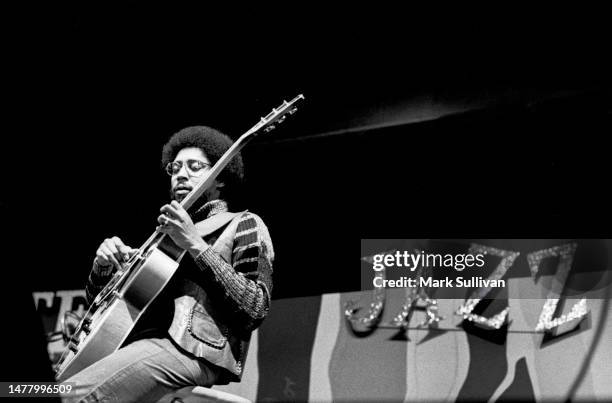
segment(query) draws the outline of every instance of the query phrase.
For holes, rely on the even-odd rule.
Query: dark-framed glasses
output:
[[[187,171],[190,176],[197,177],[201,175],[205,172],[207,168],[211,166],[210,164],[202,161],[193,159],[191,159],[184,161],[175,161],[171,162],[166,165],[165,169],[168,175],[172,176],[178,174],[184,163]]]

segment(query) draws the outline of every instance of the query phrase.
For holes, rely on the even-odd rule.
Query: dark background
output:
[[[186,126],[205,123],[236,138],[279,103],[303,92],[307,100],[297,114],[272,133],[258,138],[243,151],[247,172],[245,204],[268,224],[276,251],[273,298],[359,290],[359,275],[353,275],[362,238],[577,238],[610,236],[608,135],[611,127],[607,21],[601,21],[607,14],[597,10],[556,9],[534,10],[420,10],[414,5],[357,8],[353,5],[230,5],[201,8],[155,6],[126,2],[119,6],[73,4],[43,8],[28,3],[18,10],[2,10],[2,157],[0,205],[3,235],[2,287],[5,346],[13,346],[6,357],[1,380],[52,379],[47,365],[33,365],[46,360],[42,330],[30,300],[32,291],[83,288],[97,246],[105,237],[117,235],[136,247],[152,232],[159,207],[166,202],[168,177],[159,169],[160,148],[171,134]]]
[[[153,231],[158,210],[167,199],[168,178],[159,166],[161,148],[168,136],[186,126],[200,124],[213,126],[236,138],[276,106],[302,92],[307,99],[302,108],[276,131],[258,138],[243,151],[247,169],[247,206],[268,224],[276,251],[274,299],[359,289],[359,276],[349,275],[362,238],[453,237],[610,237],[608,136],[611,122],[604,26],[590,15],[569,14],[563,18],[525,13],[521,20],[496,11],[486,17],[447,15],[395,9],[365,10],[307,7],[278,9],[236,5],[225,9],[173,9],[130,4],[121,7],[83,6],[61,9],[19,11],[4,18],[19,18],[7,33],[6,112],[2,205],[12,250],[11,275],[25,275],[24,285],[34,290],[82,288],[99,242],[115,234],[136,247]]]

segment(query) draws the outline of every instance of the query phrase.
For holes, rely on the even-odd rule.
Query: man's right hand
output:
[[[130,257],[137,252],[137,250],[125,245],[121,240],[121,239],[115,236],[115,237],[105,239],[96,252],[96,257],[95,261],[98,266],[105,267],[113,265],[118,269],[122,268],[121,263],[127,262]]]

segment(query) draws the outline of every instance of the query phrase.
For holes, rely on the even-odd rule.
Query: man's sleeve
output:
[[[86,293],[86,298],[89,305],[90,305],[98,294],[104,287],[110,279],[110,278],[115,271],[115,268],[112,264],[108,266],[101,266],[97,264],[94,259],[93,266],[88,278],[85,289]]]
[[[232,265],[228,264],[219,254],[209,247],[194,259],[207,278],[206,287],[213,287],[218,293],[222,294],[225,301],[246,325],[246,329],[252,330],[259,326],[269,311],[272,287],[272,266],[274,258],[274,251],[268,230],[260,217],[251,213],[246,213],[238,224],[234,241]]]

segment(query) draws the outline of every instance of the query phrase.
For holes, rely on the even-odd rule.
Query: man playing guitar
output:
[[[186,127],[173,135],[162,149],[162,164],[169,175],[172,201],[160,208],[158,231],[169,236],[175,244],[186,252],[172,278],[144,312],[120,348],[65,380],[89,387],[82,401],[155,401],[173,390],[187,386],[208,386],[241,380],[251,332],[259,326],[269,311],[272,286],[272,267],[274,252],[267,228],[258,215],[248,212],[235,214],[211,234],[201,233],[199,224],[219,214],[227,214],[236,198],[243,173],[242,158],[237,154],[187,213],[180,203],[202,179],[204,175],[232,145],[231,139],[217,130],[204,126]],[[137,250],[126,245],[115,235],[102,242],[98,249],[86,288],[87,297],[90,304],[115,271],[122,268]]]

